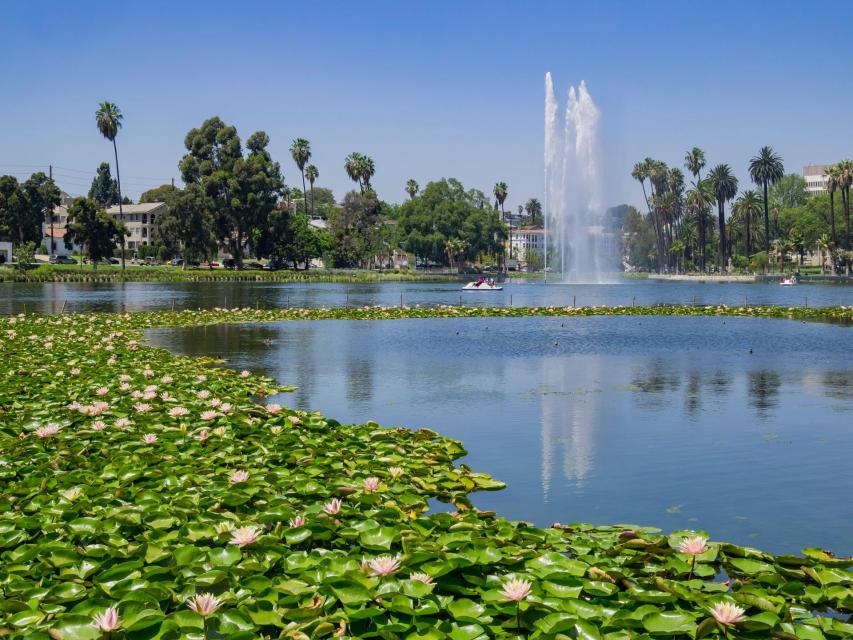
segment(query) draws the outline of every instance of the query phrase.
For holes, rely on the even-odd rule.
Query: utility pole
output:
[[[49,210],[50,222],[50,250],[49,248],[50,257],[53,257],[54,253],[55,242],[54,235],[54,212]],[[49,167],[49,178],[51,182],[53,181],[52,170],[52,163]]]
[[[175,185],[175,183],[174,185],[175,181],[174,178],[171,178],[171,185],[173,189]]]

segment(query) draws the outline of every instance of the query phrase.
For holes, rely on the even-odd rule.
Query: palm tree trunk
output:
[[[313,189],[313,179],[310,183],[311,201],[311,216],[314,217],[315,213],[315,207]]]
[[[751,213],[747,213],[746,217],[746,256],[748,260],[750,258],[751,252],[750,223]]]
[[[302,168],[301,170],[303,189],[303,206],[304,212],[307,216],[307,201],[306,197],[305,178],[304,171]]]
[[[766,180],[763,182],[764,204],[764,219],[765,235],[764,248],[765,252],[769,257],[769,244],[770,240],[769,227],[769,214],[768,191],[768,184]]]
[[[836,228],[834,212],[834,193],[832,190],[829,194],[830,199],[831,217],[831,222],[832,242],[835,243],[837,242],[836,233]]]
[[[700,212],[698,220],[699,228],[700,258],[701,271],[705,274],[706,266],[706,238],[704,213]]]
[[[851,236],[850,217],[850,203],[849,186],[842,191],[844,202],[845,221],[846,229],[845,248],[850,249]]]
[[[120,216],[121,223],[124,224],[123,215],[123,209],[121,189],[119,165],[118,161],[116,141],[114,137],[113,140],[116,169],[116,177],[118,189]],[[122,271],[124,274],[125,268],[125,241],[123,233],[122,235],[120,244],[121,248],[121,263]]]
[[[721,275],[724,274],[726,253],[726,238],[724,212],[724,201],[719,199],[717,200],[718,207],[718,222],[720,235],[719,250],[719,271]]]

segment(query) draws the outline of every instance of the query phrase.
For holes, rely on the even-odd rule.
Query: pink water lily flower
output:
[[[297,416],[293,415],[291,415],[287,417],[288,422],[289,420],[293,425],[298,425],[302,424],[302,423],[301,419]]]
[[[239,373],[240,377],[245,379],[246,378],[250,377],[251,373],[247,370],[244,370]]]
[[[110,607],[100,614],[96,614],[93,618],[91,625],[102,632],[110,632],[120,627],[121,621],[117,607]]]
[[[130,375],[126,374],[121,374],[119,377],[119,381],[123,383],[129,382],[132,378]]]
[[[363,489],[367,492],[371,492],[375,491],[379,488],[380,482],[379,477],[369,477],[363,480]]]
[[[208,421],[216,419],[219,414],[217,411],[208,410],[201,413],[200,416],[202,420]]]
[[[187,606],[193,611],[204,617],[212,614],[220,607],[222,603],[220,599],[212,594],[208,593],[202,593],[194,596],[187,601]]]
[[[196,393],[196,397],[203,400],[209,398],[211,394],[212,393],[208,390],[201,390]]]
[[[96,395],[100,396],[104,396],[108,394],[110,390],[106,387],[100,387],[95,390]]]
[[[196,376],[196,379],[201,382],[204,382],[208,380],[207,376],[203,374],[200,374]]]
[[[417,572],[410,575],[410,579],[422,582],[425,584],[430,585],[434,583],[434,582],[431,576],[425,573],[421,572]]]
[[[525,580],[517,579],[512,579],[503,584],[503,588],[500,593],[506,601],[515,602],[519,602],[526,599],[531,594],[531,583]]]
[[[680,553],[692,555],[700,555],[704,553],[708,550],[707,542],[708,542],[707,538],[700,536],[694,536],[692,537],[687,537],[681,540],[677,548]]]
[[[142,375],[147,378],[149,378],[153,376],[154,375],[154,371],[150,369],[146,369],[142,371]]]
[[[261,531],[256,527],[250,525],[238,528],[232,532],[232,537],[229,542],[242,548],[255,542],[260,537]]]
[[[265,408],[267,412],[273,415],[280,413],[282,409],[281,405],[277,404],[265,404]]]
[[[106,424],[105,422],[101,420],[96,420],[92,425],[92,429],[98,431],[105,429],[107,425]]]
[[[395,556],[384,555],[369,561],[368,564],[374,575],[387,576],[399,570],[400,566],[399,558]]]
[[[157,440],[157,435],[151,433],[147,433],[143,435],[142,439],[145,444],[154,444]]]
[[[196,436],[197,439],[201,441],[208,439],[209,435],[208,429],[202,429]]]
[[[718,623],[729,626],[741,623],[746,619],[744,615],[745,609],[732,603],[722,602],[714,605],[708,610]]]
[[[335,498],[323,506],[323,510],[326,514],[331,515],[335,515],[339,513],[341,508],[341,499]]]
[[[400,467],[396,466],[388,469],[388,471],[392,478],[397,478],[404,474],[404,469]]]
[[[131,422],[128,418],[119,418],[114,423],[116,427],[121,429],[130,426]]]
[[[151,410],[151,405],[146,403],[134,403],[133,408],[139,413],[146,413]]]
[[[190,413],[188,409],[182,406],[177,406],[169,409],[169,416],[174,417],[180,417],[185,416]]]
[[[61,429],[60,425],[56,424],[49,424],[45,426],[37,428],[35,431],[35,435],[40,438],[47,438],[58,434]]]
[[[249,473],[244,470],[237,470],[232,473],[229,479],[232,484],[235,484],[247,481],[249,478]]]
[[[173,378],[170,376],[166,375],[161,378],[161,383],[164,384],[168,384],[172,382],[173,382]]]
[[[79,375],[81,371],[79,368],[73,368],[70,370],[70,374],[74,376]],[[45,346],[52,345],[52,343],[45,343]]]
[[[305,518],[301,516],[296,516],[288,521],[291,528],[297,528],[303,526],[306,522]]]

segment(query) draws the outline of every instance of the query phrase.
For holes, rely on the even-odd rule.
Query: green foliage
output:
[[[454,238],[464,241],[466,247],[462,256],[465,260],[474,261],[482,255],[502,255],[504,244],[508,236],[507,228],[501,221],[498,214],[488,205],[488,200],[483,193],[477,190],[466,190],[457,179],[443,179],[428,184],[419,194],[400,206],[398,216],[400,240],[405,250],[424,260],[442,264],[448,264],[446,248],[447,241]]]
[[[96,202],[100,207],[105,208],[118,203],[120,201],[117,181],[111,177],[110,165],[106,162],[102,162],[99,166],[88,193],[88,197]]]
[[[271,230],[269,237],[273,240],[268,252],[269,257],[280,259],[293,264],[295,270],[300,263],[307,269],[312,259],[321,257],[329,248],[329,241],[326,233],[311,226],[307,215],[284,210],[277,210],[270,216]]]
[[[158,219],[156,240],[174,254],[180,255],[184,261],[184,269],[189,259],[215,255],[217,246],[211,200],[199,184],[191,183],[183,190],[179,190],[169,195],[166,210]]]
[[[809,198],[806,188],[806,182],[804,178],[798,174],[793,173],[789,173],[780,178],[769,190],[768,195],[769,203],[770,207],[778,209],[798,207],[804,205]]]
[[[369,261],[377,252],[379,231],[381,224],[379,213],[379,201],[372,189],[362,193],[352,191],[345,195],[341,208],[329,221],[329,231],[332,243],[330,251],[331,262],[334,267],[345,267],[366,266]]]
[[[60,191],[49,177],[41,172],[37,172],[21,184],[15,177],[7,175],[0,176],[0,234],[7,234],[18,243],[32,242],[38,244],[43,240],[42,223],[60,201]]]
[[[0,406],[8,416],[0,425],[0,602],[0,627],[16,638],[98,638],[92,616],[117,606],[121,623],[116,636],[134,638],[224,637],[363,637],[459,639],[528,636],[532,639],[597,638],[838,638],[850,636],[853,626],[839,617],[816,614],[850,609],[851,561],[811,547],[799,555],[776,556],[751,548],[712,540],[704,553],[689,557],[678,548],[688,531],[665,535],[653,528],[578,524],[543,529],[476,510],[469,499],[471,492],[502,489],[503,483],[455,462],[466,453],[461,444],[428,430],[382,429],[376,423],[341,424],[320,415],[254,401],[284,390],[269,379],[212,366],[212,360],[177,357],[139,343],[143,328],[317,317],[370,318],[553,314],[549,309],[372,309],[233,311],[1,317]],[[563,309],[560,314],[725,314],[766,317],[853,318],[853,311],[842,309],[675,307],[671,308]],[[722,631],[708,611],[721,601],[741,606],[745,620]],[[205,620],[187,608],[187,599],[200,592],[215,592],[222,605]],[[527,580],[531,591],[516,605],[501,593],[510,579]],[[369,565],[383,555],[395,558],[384,577]],[[429,512],[431,499],[452,503],[457,513]],[[245,545],[234,544],[238,527],[254,527]],[[340,499],[340,510],[326,506]]]
[[[15,268],[20,271],[25,271],[31,268],[35,260],[35,244],[32,242],[26,242],[15,245],[13,257],[15,262]]]
[[[75,242],[85,247],[94,270],[99,261],[112,256],[116,245],[127,232],[123,224],[110,215],[93,200],[89,198],[76,198],[69,208],[67,230],[65,237],[66,246],[69,247]]]
[[[163,185],[146,191],[141,194],[139,201],[141,203],[167,202],[172,195],[176,194],[180,190],[171,184],[163,184]]]

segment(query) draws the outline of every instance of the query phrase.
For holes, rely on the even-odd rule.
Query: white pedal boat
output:
[[[503,290],[503,287],[498,285],[490,285],[485,282],[479,285],[476,284],[476,282],[470,282],[464,286],[462,290],[469,291],[499,291]]]

